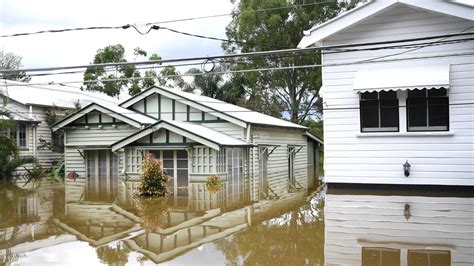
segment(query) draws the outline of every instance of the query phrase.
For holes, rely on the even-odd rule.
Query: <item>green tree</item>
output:
[[[180,74],[174,67],[170,66],[163,67],[159,75],[176,75],[168,78],[163,78],[159,76],[154,68],[144,71],[142,71],[133,65],[129,64],[114,67],[92,66],[87,68],[84,74],[84,85],[83,89],[90,91],[98,91],[106,94],[112,97],[119,97],[121,90],[127,90],[130,95],[135,95],[139,93],[145,88],[155,85],[156,80],[161,86],[180,87],[184,86],[184,80],[178,75]],[[94,57],[93,64],[114,63],[118,63],[127,62],[125,55],[125,48],[120,44],[106,46],[104,49],[99,49]],[[147,52],[138,47],[134,49],[134,57],[147,57]],[[162,58],[154,54],[147,59],[152,60],[159,60]]]
[[[303,31],[315,25],[320,24],[355,6],[360,1],[336,1],[316,3],[312,5],[302,5],[308,2],[304,0],[244,0],[238,1],[230,0],[236,5],[231,23],[226,27],[227,38],[239,42],[223,44],[226,53],[249,52],[255,52],[274,49],[295,48],[303,36]],[[281,112],[288,111],[291,122],[300,123],[310,116],[312,111],[320,106],[320,100],[317,96],[321,85],[321,69],[305,68],[307,69],[294,69],[265,71],[239,74],[241,83],[251,91],[250,95],[260,95],[261,101],[275,103],[276,99]],[[315,52],[297,55],[254,57],[236,61],[235,69],[247,69],[287,67],[320,63],[320,54]],[[261,12],[248,12],[252,10],[278,8],[284,6],[292,6],[294,7]]]
[[[17,70],[21,68],[22,66],[21,62],[22,58],[22,57],[13,53],[6,52],[2,50],[0,50],[0,70]],[[23,71],[17,71],[13,72],[7,73],[2,73],[1,78],[3,79],[16,80],[24,82],[28,82],[31,78]]]
[[[32,157],[23,157],[19,155],[19,151],[14,140],[11,139],[4,134],[0,132],[0,182],[12,182],[14,179],[14,173],[17,168],[31,163],[35,163],[37,161]]]
[[[194,78],[192,83],[187,85],[185,89],[188,92],[192,92],[196,90],[200,91],[202,95],[224,101],[229,103],[236,104],[240,102],[244,99],[245,92],[244,88],[237,83],[224,76],[220,74],[204,73],[204,71],[197,68],[192,68],[186,73],[196,74]],[[225,67],[222,65],[214,67],[213,71],[217,72],[221,72],[225,71]]]

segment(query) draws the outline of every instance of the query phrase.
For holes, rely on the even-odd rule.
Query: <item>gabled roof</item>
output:
[[[157,120],[153,118],[144,115],[131,110],[120,107],[114,104],[106,104],[92,103],[59,121],[51,126],[52,130],[56,131],[74,121],[86,114],[95,110],[100,112],[105,113],[113,117],[131,125],[137,128],[141,128],[145,125],[153,124],[157,122]]]
[[[52,107],[55,106],[63,108],[74,108],[77,101],[83,106],[94,102],[106,104],[117,104],[118,100],[101,93],[84,91],[74,88],[67,88],[55,85],[32,85],[22,82],[8,80],[0,82],[0,90],[2,93],[15,101],[25,105],[31,105]]]
[[[398,5],[407,5],[407,6],[424,10],[443,14],[470,20],[474,19],[473,11],[472,7],[466,5],[461,3],[452,1],[432,0],[381,0],[375,1],[371,0],[358,7],[348,11],[322,24],[315,26],[309,30],[304,32],[305,35],[298,45],[298,48],[305,48],[312,45],[320,46],[319,42],[337,33],[362,21],[384,12]]]
[[[217,150],[219,150],[221,146],[249,146],[248,143],[207,127],[197,124],[185,122],[180,122],[172,120],[162,120],[141,130],[111,145],[112,151],[115,151],[158,130],[163,128],[200,143]]]
[[[0,115],[0,120],[12,120],[16,121],[25,122],[37,123],[41,122],[23,113],[21,113],[7,106],[0,106],[0,113],[4,113],[4,112],[9,114],[9,116],[4,115]]]
[[[197,109],[204,111],[209,111],[213,115],[229,121],[239,125],[245,127],[247,123],[260,125],[293,128],[306,129],[306,127],[254,111],[218,100],[210,97],[185,92],[175,89],[154,86],[127,100],[121,103],[120,106],[127,108],[132,105],[154,93],[158,93],[164,95],[168,95],[185,104],[187,104]]]

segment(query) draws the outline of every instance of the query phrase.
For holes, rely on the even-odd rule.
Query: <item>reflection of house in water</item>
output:
[[[34,191],[27,191],[16,188],[11,190],[1,187],[0,195],[0,263],[4,263],[9,264],[22,254],[26,252],[75,240],[74,236],[64,234],[59,230],[50,222],[52,217],[62,214],[64,207],[64,197],[62,191],[49,184],[42,183],[42,186]]]
[[[66,214],[63,218],[55,220],[56,224],[62,229],[98,248],[109,246],[115,243],[125,244],[127,250],[139,252],[156,263],[166,261],[206,243],[224,238],[249,227],[254,220],[258,223],[264,220],[287,211],[289,204],[293,207],[303,203],[303,193],[290,193],[293,195],[274,201],[264,201],[252,206],[244,206],[245,202],[236,195],[227,195],[224,190],[216,193],[210,193],[199,187],[200,183],[189,190],[200,195],[192,196],[183,204],[171,197],[165,205],[160,205],[159,200],[147,209],[137,203],[136,199],[132,198],[132,188],[128,187],[133,182],[121,183],[120,193],[115,203],[73,202],[66,204]]]
[[[471,265],[474,260],[474,198],[467,198],[451,196],[415,196],[355,195],[351,193],[343,194],[330,190],[326,197],[325,214],[325,257],[326,265],[360,265],[364,266],[399,265],[417,266],[442,265]]]

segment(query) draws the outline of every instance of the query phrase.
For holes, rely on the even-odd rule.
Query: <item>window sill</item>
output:
[[[454,136],[455,132],[453,131],[439,131],[437,132],[390,132],[370,133],[358,133],[357,132],[356,137],[360,138],[371,137],[408,137],[429,136]]]

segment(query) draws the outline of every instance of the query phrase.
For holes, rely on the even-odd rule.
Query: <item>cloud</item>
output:
[[[49,29],[57,29],[75,27],[100,26],[116,26],[126,24],[152,22],[225,13],[230,13],[233,7],[229,0],[207,0],[193,1],[185,0],[163,1],[148,1],[144,0],[128,1],[107,1],[77,0],[73,1],[53,0],[34,1],[18,0],[3,0],[0,6],[0,33],[8,34]],[[44,34],[0,39],[0,49],[17,54],[23,57],[22,63],[25,68],[90,64],[97,50],[108,45],[121,43],[126,48],[128,60],[133,60],[133,48],[140,47],[150,53],[156,53],[165,58],[187,57],[218,54],[222,53],[221,42],[183,36],[163,30],[154,31],[147,35],[142,36],[130,28],[125,30],[112,30],[75,32]],[[215,18],[165,24],[164,26],[182,31],[204,35],[225,38],[225,26],[231,21],[230,17]]]

